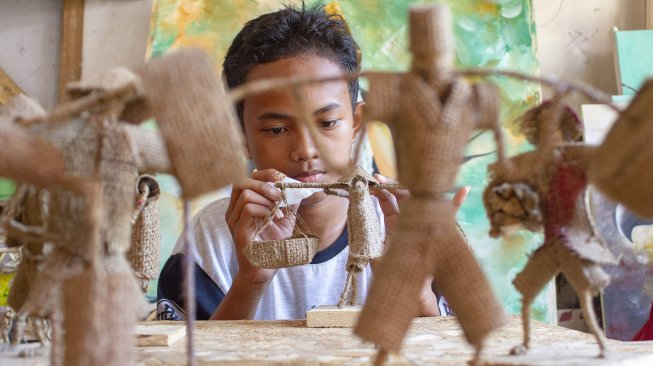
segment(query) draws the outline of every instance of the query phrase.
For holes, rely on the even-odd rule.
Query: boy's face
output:
[[[306,182],[335,182],[340,177],[329,170],[311,138],[308,129],[301,121],[301,112],[297,102],[288,88],[248,97],[244,99],[243,122],[248,151],[257,169],[275,169],[294,179]],[[352,143],[361,123],[361,103],[352,111],[351,99],[347,82],[316,83],[304,87],[303,93],[307,107],[313,114],[319,132],[318,136],[333,162],[343,167],[351,162]],[[247,75],[247,81],[278,77],[284,77],[301,75],[313,77],[327,77],[340,74],[342,71],[337,64],[325,58],[310,54],[309,53],[255,66]],[[318,194],[302,202],[308,204],[321,199]]]

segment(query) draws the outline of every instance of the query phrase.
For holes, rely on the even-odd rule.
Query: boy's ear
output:
[[[245,155],[248,160],[251,160],[252,158],[252,157],[248,144],[245,144]]]
[[[248,145],[247,140],[245,137],[244,145],[245,155],[246,159],[250,160],[252,159],[251,154],[250,148],[249,147],[249,143]]]
[[[364,113],[365,113],[366,106],[365,102],[361,102],[363,101],[357,103],[354,109],[353,114],[353,127],[354,131],[353,138],[354,139],[357,137],[360,130],[362,126]]]

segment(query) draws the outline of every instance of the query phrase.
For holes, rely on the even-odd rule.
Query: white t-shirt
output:
[[[307,310],[320,305],[336,305],[344,288],[347,273],[346,267],[349,251],[347,244],[347,234],[346,229],[331,246],[317,253],[311,264],[287,268],[279,269],[261,298],[254,318],[260,320],[304,319]],[[213,202],[200,211],[193,219],[190,226],[196,243],[196,263],[210,280],[214,283],[223,295],[227,293],[238,270],[238,262],[232,237],[225,220],[225,214],[230,199],[224,198]],[[160,278],[159,297],[157,311],[160,319],[169,319],[184,318],[178,301],[174,301],[173,296],[162,296],[161,281],[166,279]],[[365,301],[372,277],[369,264],[365,270],[357,274],[358,300],[361,305]],[[186,253],[183,234],[172,251],[172,257]],[[383,216],[376,198],[373,198],[381,228],[384,232]],[[165,266],[161,276],[166,270]]]

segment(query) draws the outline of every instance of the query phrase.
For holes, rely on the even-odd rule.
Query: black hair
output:
[[[242,30],[237,34],[227,52],[223,66],[223,71],[228,87],[233,88],[244,83],[248,73],[256,65],[272,62],[306,53],[313,53],[334,62],[342,68],[344,72],[355,72],[359,70],[358,47],[350,34],[346,23],[340,16],[328,14],[322,5],[317,5],[308,9],[302,3],[302,9],[297,9],[289,5],[278,11],[262,15],[246,23]],[[358,79],[349,81],[349,90],[353,108],[357,102],[359,86]],[[243,101],[237,103],[237,113],[242,123],[243,111]]]

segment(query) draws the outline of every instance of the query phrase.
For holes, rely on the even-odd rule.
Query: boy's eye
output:
[[[330,129],[336,127],[340,122],[340,120],[326,120],[328,121],[323,121],[319,122],[321,128],[326,129]]]
[[[278,135],[287,131],[287,128],[285,127],[273,127],[269,128],[263,129],[264,132],[270,135]]]

